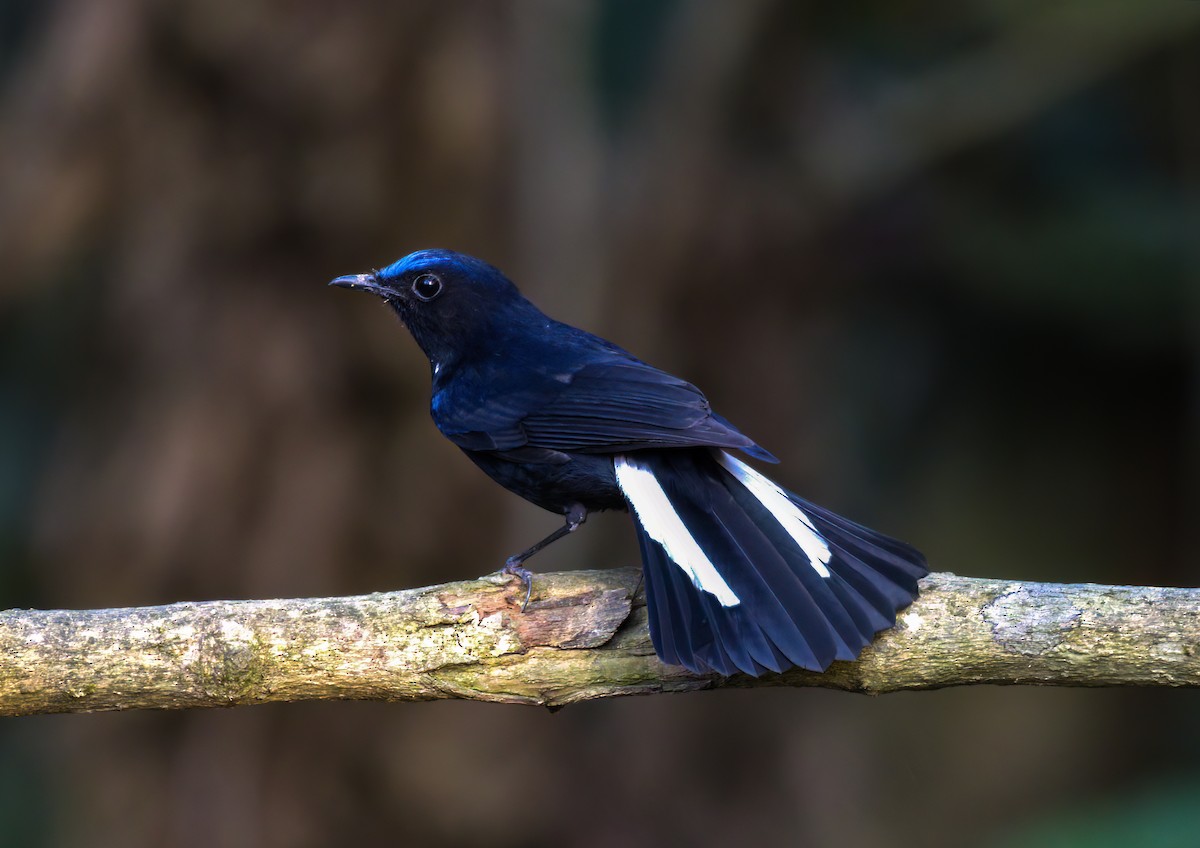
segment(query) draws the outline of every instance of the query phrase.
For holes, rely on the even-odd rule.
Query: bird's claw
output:
[[[525,588],[525,598],[521,606],[521,612],[524,613],[531,599],[533,576],[533,572],[526,568],[521,564],[521,560],[514,558],[509,558],[501,570],[501,573],[515,576],[520,579]]]

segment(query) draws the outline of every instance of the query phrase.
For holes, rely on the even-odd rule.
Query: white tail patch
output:
[[[618,485],[632,507],[643,528],[649,536],[663,546],[669,558],[687,574],[697,588],[713,595],[725,608],[738,605],[740,600],[723,578],[682,521],[659,482],[650,470],[638,465],[630,456],[618,455],[613,460]]]
[[[817,531],[808,515],[789,499],[779,486],[744,463],[724,451],[718,451],[717,455],[718,461],[751,492],[776,519],[796,542],[807,557],[813,569],[823,578],[829,578],[831,574],[827,566],[832,556],[827,544]]]

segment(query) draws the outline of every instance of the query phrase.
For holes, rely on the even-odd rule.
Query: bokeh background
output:
[[[260,0],[3,0],[0,16],[0,606],[119,607],[191,599],[324,595],[392,589],[484,574],[560,521],[498,489],[435,432],[427,416],[428,364],[380,303],[323,285],[425,246],[455,247],[499,264],[550,314],[597,332],[703,387],[719,410],[783,459],[779,479],[806,496],[921,546],[937,570],[1014,579],[1196,585],[1200,488],[1200,2],[809,4],[790,2],[264,2]],[[0,844],[18,846],[161,846],[829,844],[856,846],[1194,845],[1200,830],[1200,692],[975,688],[872,698],[820,691],[737,691],[587,704],[556,713],[480,704],[319,703],[198,712],[33,717],[0,723]],[[536,562],[541,570],[633,564],[638,556],[625,516],[601,516]]]

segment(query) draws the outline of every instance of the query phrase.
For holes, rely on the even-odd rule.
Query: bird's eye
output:
[[[422,274],[415,279],[412,284],[412,292],[422,301],[430,301],[437,297],[442,291],[443,287],[441,280],[436,276],[432,274]]]

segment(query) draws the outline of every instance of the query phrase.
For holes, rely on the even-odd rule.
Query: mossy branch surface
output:
[[[141,608],[70,611],[11,610],[0,613],[0,715],[152,708],[174,709],[322,699],[424,700],[455,698],[552,706],[612,696],[765,685],[815,686],[870,693],[976,684],[1028,684],[1082,686],[1200,686],[1200,589],[1028,583],[933,574],[923,581],[921,597],[854,662],[838,662],[824,674],[798,671],[756,679],[700,677],[657,661],[650,643],[637,568],[537,575],[533,602],[522,614],[520,585],[498,576],[397,592],[338,598],[196,602]]]

